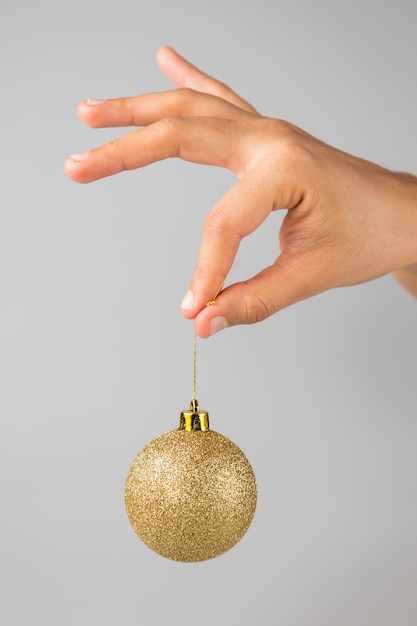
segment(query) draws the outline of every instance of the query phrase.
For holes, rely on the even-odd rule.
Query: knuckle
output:
[[[181,157],[181,138],[183,135],[186,124],[185,120],[180,116],[173,115],[164,118],[154,123],[154,128],[157,133],[161,135],[163,140],[168,142],[171,146],[171,155],[175,157]]]
[[[213,268],[202,260],[203,259],[198,259],[195,269],[194,275],[197,280],[200,284],[215,284],[214,288],[210,292],[209,297],[213,297],[213,292],[223,283],[225,279],[225,275],[219,271],[213,271]]]
[[[271,119],[265,118],[265,122],[272,124],[271,132],[272,132],[283,140],[291,141],[301,137],[303,135],[307,135],[302,130],[293,124],[285,120],[281,119]]]
[[[230,87],[225,83],[220,81],[216,81],[216,87],[218,96],[222,98],[227,100],[229,98],[231,91]]]
[[[277,119],[262,118],[258,122],[262,127],[263,134],[268,145],[272,147],[272,151],[279,159],[281,167],[292,169],[298,163],[305,163],[312,158],[312,154],[310,142],[312,138],[305,132],[290,123],[283,120]]]
[[[245,322],[248,323],[255,323],[263,321],[272,315],[274,311],[271,311],[266,303],[259,295],[255,294],[250,294],[245,300],[245,310],[244,308]]]
[[[181,87],[172,92],[175,103],[181,112],[191,103],[189,102],[195,99],[196,92],[190,88],[186,87]]]
[[[242,240],[243,236],[239,231],[235,216],[230,208],[226,209],[218,208],[207,215],[204,221],[203,228],[203,240],[209,245],[214,245],[219,249],[235,254]]]
[[[224,209],[218,208],[210,212],[205,218],[203,228],[203,232],[205,236],[215,236],[226,231],[230,229],[230,222],[228,213]]]
[[[114,140],[110,140],[107,145],[109,152],[111,152],[113,154],[117,153],[119,150],[119,140],[117,139],[112,139]]]
[[[198,93],[194,90],[187,87],[180,87],[172,91],[166,92],[166,98],[167,110],[174,116],[186,116],[192,113],[192,112],[195,107],[195,103]]]
[[[121,149],[121,144],[119,139],[115,139],[108,142],[107,147],[113,161],[116,161],[118,165],[118,170],[123,171],[127,169],[127,166],[124,157],[123,152]]]
[[[155,123],[156,128],[158,128],[163,132],[169,134],[175,134],[185,125],[183,120],[180,116],[172,115],[164,118]]]
[[[288,122],[282,119],[263,117],[259,117],[255,122],[260,128],[264,136],[268,137],[274,141],[283,141],[290,138],[293,135],[295,127]]]

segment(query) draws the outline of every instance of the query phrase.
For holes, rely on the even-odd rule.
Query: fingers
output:
[[[214,165],[227,168],[238,173],[247,157],[244,140],[246,128],[237,122],[208,118],[188,118],[174,117],[164,119],[149,126],[129,133],[122,137],[83,154],[72,155],[64,162],[64,169],[67,175],[76,182],[86,183],[124,171],[139,168],[170,157],[177,157],[196,163]]]
[[[94,99],[82,101],[78,107],[78,114],[81,120],[90,127],[145,126],[163,118],[177,116],[187,117],[191,116],[214,117],[229,119],[246,119],[252,115],[227,101],[212,95],[200,93],[189,89],[184,88],[165,92],[153,93],[127,98],[108,99],[103,101]]]
[[[206,338],[226,328],[240,324],[250,324],[262,321],[277,312],[295,303],[318,294],[329,288],[325,281],[321,279],[322,256],[306,254],[297,258],[289,259],[284,256],[280,257],[274,265],[267,268],[250,280],[232,285],[220,293],[213,305],[204,307],[195,318],[194,326],[197,334],[202,338]]]
[[[253,113],[257,112],[250,104],[240,97],[227,86],[219,81],[206,74],[179,55],[175,50],[168,46],[164,46],[157,52],[157,62],[162,72],[177,85],[181,87],[187,87],[198,91],[217,96],[231,103],[244,110]]]
[[[196,267],[189,289],[182,303],[181,308],[183,315],[188,318],[194,318],[217,291],[225,279],[232,265],[240,244],[243,238],[257,229],[270,213],[274,207],[275,200],[271,185],[265,184],[256,171],[249,173],[234,186],[220,201],[207,217],[204,224],[202,240]]]

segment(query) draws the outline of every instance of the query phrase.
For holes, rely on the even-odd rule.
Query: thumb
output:
[[[295,303],[323,292],[330,287],[330,282],[324,278],[321,269],[323,265],[318,255],[310,251],[291,257],[283,253],[277,260],[275,264],[265,269],[249,280],[233,284],[220,293],[213,305],[204,307],[195,318],[195,330],[200,337],[206,338],[228,327],[243,324],[250,324],[262,321],[279,311]]]

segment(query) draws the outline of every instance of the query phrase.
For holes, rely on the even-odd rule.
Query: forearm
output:
[[[407,174],[397,174],[404,186],[406,200],[408,197],[408,209],[406,213],[410,219],[410,224],[409,229],[411,242],[414,246],[416,261],[410,265],[404,266],[393,272],[395,279],[411,294],[417,298],[417,177]]]

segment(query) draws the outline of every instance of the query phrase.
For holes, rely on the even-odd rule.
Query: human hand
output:
[[[197,265],[182,306],[184,316],[195,319],[195,330],[200,337],[207,337],[228,326],[260,321],[290,305],[331,288],[362,283],[395,271],[400,274],[417,261],[417,178],[395,173],[326,145],[300,129],[284,121],[264,117],[226,86],[198,70],[170,48],[164,46],[158,53],[158,63],[163,72],[181,88],[171,91],[97,102],[93,100],[80,102],[78,112],[81,120],[93,128],[134,125],[143,127],[82,155],[73,155],[65,161],[65,171],[74,181],[86,183],[126,170],[138,168],[168,157],[178,157],[192,162],[222,166],[237,174],[238,181],[206,217]],[[271,212],[280,209],[287,211],[279,232],[280,253],[275,262],[252,278],[229,286],[220,293],[214,306],[205,306],[227,276],[242,239],[258,228]]]

